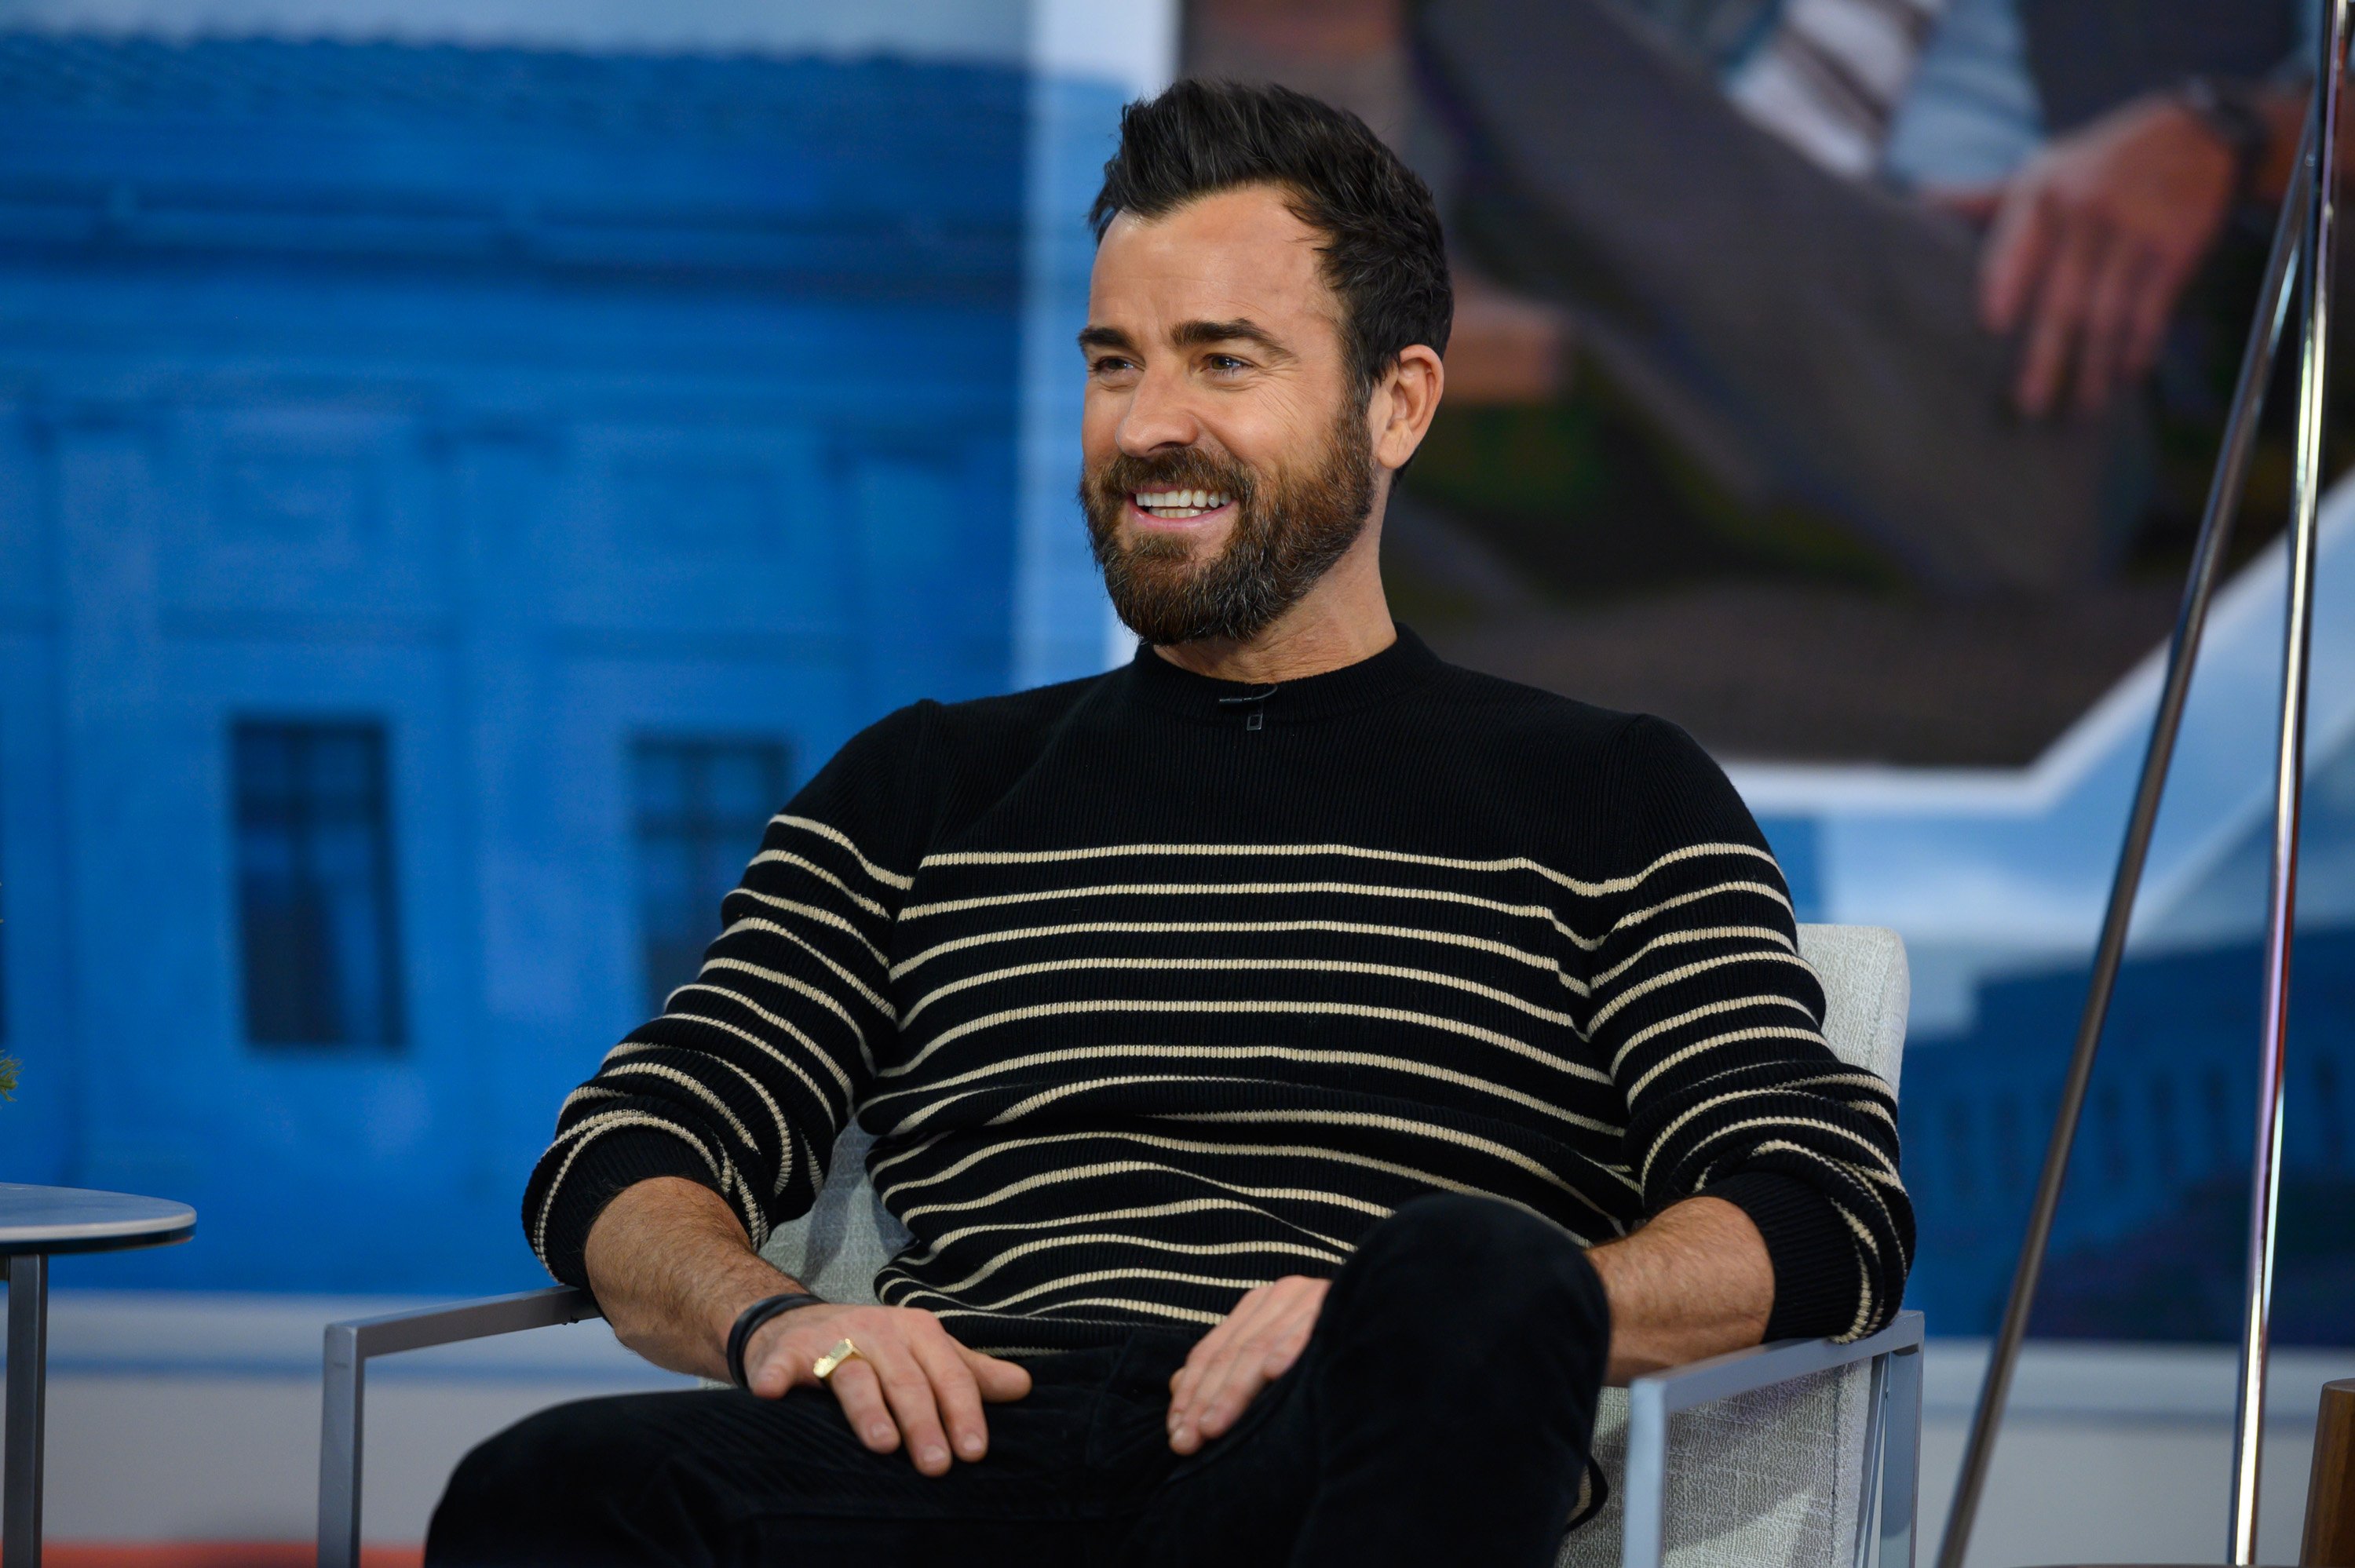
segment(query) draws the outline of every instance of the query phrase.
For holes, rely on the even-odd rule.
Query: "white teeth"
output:
[[[1133,493],[1134,503],[1142,509],[1178,516],[1192,516],[1227,504],[1230,497],[1224,493],[1198,490],[1175,490],[1163,492],[1140,492]]]

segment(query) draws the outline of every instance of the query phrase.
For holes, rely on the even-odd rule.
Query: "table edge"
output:
[[[61,1255],[129,1250],[173,1245],[189,1240],[197,1225],[193,1211],[186,1219],[129,1230],[116,1230],[96,1234],[33,1237],[17,1240],[0,1238],[0,1257],[39,1255]]]

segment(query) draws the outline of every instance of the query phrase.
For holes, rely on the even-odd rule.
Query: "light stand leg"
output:
[[[7,1369],[5,1404],[5,1498],[0,1499],[0,1557],[8,1568],[39,1568],[41,1550],[48,1258],[36,1255],[19,1255],[8,1258]]]
[[[2017,1360],[2021,1347],[2126,941],[2192,676],[2216,577],[2239,509],[2256,430],[2291,295],[2290,283],[2304,246],[2306,192],[2310,180],[2316,115],[2309,111],[2301,154],[2283,204],[2169,650],[2162,690],[2102,927],[2083,1012],[2005,1311],[1978,1399],[1954,1500],[1937,1556],[1938,1568],[1962,1568]]]
[[[2304,160],[2312,167],[2304,205],[2303,271],[2307,311],[2302,331],[2295,497],[2292,515],[2274,842],[2268,890],[2262,1046],[2259,1065],[2255,1146],[2252,1172],[2246,1292],[2235,1426],[2228,1563],[2250,1565],[2255,1559],[2267,1357],[2277,1206],[2292,939],[2294,935],[2310,640],[2322,471],[2326,380],[2335,251],[2335,193],[2338,112],[2344,86],[2348,0],[2326,0],[2317,78],[2318,132]]]

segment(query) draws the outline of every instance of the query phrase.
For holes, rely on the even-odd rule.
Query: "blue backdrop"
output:
[[[24,1087],[0,1116],[0,1174],[171,1194],[204,1214],[199,1245],[109,1263],[91,1282],[284,1289],[469,1290],[533,1279],[514,1211],[558,1097],[630,1023],[716,898],[784,789],[863,723],[913,696],[978,694],[1009,683],[1027,83],[1015,70],[894,63],[664,58],[261,42],[151,43],[0,37],[0,985]]]
[[[72,1181],[184,1198],[203,1214],[196,1245],[59,1267],[68,1284],[464,1293],[536,1281],[515,1209],[559,1097],[666,986],[685,979],[768,811],[858,726],[919,694],[953,698],[1080,672],[1102,643],[1064,471],[1017,472],[1026,396],[1057,430],[1076,416],[1076,384],[1023,377],[1024,335],[1084,296],[1084,207],[1117,96],[983,67],[212,41],[188,45],[0,34],[0,1046],[25,1064],[17,1103],[0,1108],[0,1179]],[[2232,1332],[2257,983],[2254,943],[2239,937],[2141,955],[2127,972],[2039,1327],[2100,1336],[2223,1337]],[[2001,1296],[2085,978],[2064,969],[1986,985],[1966,1027],[1915,1033],[1902,1097],[1907,1170],[1924,1226],[1913,1297],[1942,1333],[1987,1332]],[[2355,1286],[2355,936],[2341,924],[2302,945],[2280,1337],[2345,1340],[2329,1306]],[[2308,831],[2354,885],[2355,764],[2339,759]],[[1814,819],[1770,819],[1804,919],[1827,899]]]

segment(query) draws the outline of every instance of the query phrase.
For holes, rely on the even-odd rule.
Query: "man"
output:
[[[1830,1056],[1779,872],[1721,775],[1678,731],[1447,668],[1389,620],[1376,567],[1380,507],[1440,399],[1452,294],[1429,194],[1358,121],[1292,92],[1184,84],[1130,110],[1097,207],[1081,495],[1114,605],[1148,646],[1110,675],[983,702],[902,709],[849,743],[771,825],[699,974],[571,1097],[525,1199],[526,1227],[554,1274],[592,1287],[621,1338],[656,1362],[746,1387],[588,1402],[539,1415],[475,1450],[453,1478],[427,1543],[434,1562],[926,1563],[1547,1562],[1585,1497],[1584,1456],[1600,1383],[1783,1335],[1867,1332],[1895,1309],[1913,1242],[1886,1086]],[[879,1308],[816,1302],[756,1254],[773,1224],[810,1204],[837,1132],[853,1114],[874,1136],[874,1187],[914,1239],[878,1278]]]
[[[1563,307],[1577,344],[1745,510],[1751,531],[1806,536],[1789,518],[1829,519],[1883,567],[1939,595],[2062,594],[2101,581],[2119,561],[2151,499],[2153,450],[2141,391],[2194,284],[2241,213],[2278,203],[2295,158],[2312,55],[2287,0],[2224,7],[2201,0],[1427,0],[1413,17],[1427,96],[1456,156],[1456,218],[1469,247],[1506,284]],[[2205,350],[2228,374],[2249,317],[2246,287],[2213,289],[2227,351]],[[2211,440],[2219,399],[2187,366],[2177,397],[2201,403]]]

